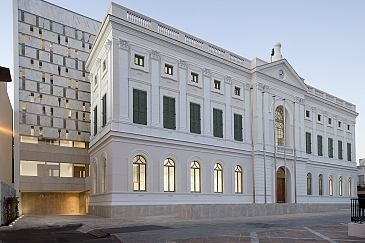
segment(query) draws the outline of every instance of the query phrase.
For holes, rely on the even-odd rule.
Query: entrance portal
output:
[[[285,184],[285,171],[283,167],[280,167],[277,171],[276,176],[277,180],[276,185],[277,183],[277,203],[285,203],[286,201]]]

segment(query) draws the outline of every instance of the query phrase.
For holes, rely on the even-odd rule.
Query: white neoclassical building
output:
[[[358,114],[354,105],[306,84],[280,52],[281,44],[275,43],[272,63],[257,58],[250,60],[162,23],[112,3],[96,38],[86,65],[90,71],[92,122],[90,146],[91,188],[89,213],[110,217],[132,214],[142,214],[146,215],[176,212],[178,205],[223,204],[230,205],[287,203],[308,204],[349,204],[349,197],[356,194],[355,119]]]

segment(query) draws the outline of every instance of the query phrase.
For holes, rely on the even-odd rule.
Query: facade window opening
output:
[[[30,65],[31,69],[34,69],[34,60],[32,58],[30,61]]]
[[[107,65],[106,64],[106,60],[104,60],[103,63],[103,71],[106,71]]]
[[[86,80],[86,76],[85,72],[83,72],[82,79],[82,81],[85,81]]]
[[[307,175],[307,195],[312,195],[312,175],[313,174],[309,173]]]
[[[223,169],[221,164],[220,163],[216,163],[214,167],[214,192],[217,193],[223,193]]]
[[[240,96],[240,88],[239,87],[235,87],[234,92],[234,93],[236,96]]]
[[[79,51],[75,50],[75,58],[78,59],[78,52]]]
[[[58,98],[58,107],[62,106],[61,105],[61,98]]]
[[[65,44],[68,48],[68,37],[65,37]]]
[[[333,181],[333,177],[331,174],[329,177],[329,195],[332,196],[334,195],[334,188]]]
[[[39,59],[39,50],[36,50],[36,59],[40,60]]]
[[[58,37],[58,44],[62,44],[59,42],[61,42],[61,38],[59,34]]]
[[[23,45],[22,43],[21,50],[21,55],[25,56],[25,48],[26,48],[24,43]]]
[[[198,74],[192,72],[191,75],[191,82],[198,83]]]
[[[53,108],[51,106],[50,111],[52,117],[53,115]]]
[[[306,118],[310,118],[310,111],[308,110],[306,110]]]
[[[61,68],[62,67],[58,66],[58,74],[60,77],[61,73]]]
[[[136,54],[135,56],[134,54],[134,64],[138,65],[139,66],[144,67],[144,56],[141,56]]]
[[[42,38],[42,31],[43,30],[39,29],[39,38]]]
[[[66,68],[66,77],[68,77],[69,73],[68,72],[68,68]]]
[[[347,130],[350,131],[350,125],[348,123],[347,128]]]
[[[165,64],[165,69],[164,67],[165,74],[172,75],[173,75],[173,66],[171,65]]]
[[[30,102],[34,102],[34,93],[31,93],[30,98]]]
[[[98,81],[97,80],[97,76],[95,76],[94,79],[94,86],[96,86]]]
[[[338,128],[341,128],[342,124],[341,125],[341,121],[338,121]]]
[[[39,70],[42,71],[42,62],[40,60],[39,65]]]
[[[323,176],[321,173],[318,178],[318,182],[319,194],[321,196],[323,196]]]
[[[214,80],[214,87],[215,89],[220,90],[221,82],[217,80]]]
[[[317,117],[317,119],[320,123],[321,119],[321,114],[318,114]]]
[[[167,158],[164,162],[164,191],[167,192],[174,192],[175,190],[175,163],[171,158]]]
[[[83,41],[82,46],[82,51],[85,51],[85,43]]]
[[[45,82],[45,73],[42,73],[42,82]]]
[[[65,138],[65,139],[69,139],[69,133],[66,129]]]
[[[54,44],[50,43],[50,52],[53,52],[53,45]]]
[[[197,193],[201,192],[201,170],[200,165],[197,161],[193,161],[191,164],[190,168],[191,186],[191,192],[197,192]]]
[[[78,81],[75,81],[75,89],[78,89]]]
[[[328,118],[328,124],[331,125],[332,123],[332,119],[330,118]]]
[[[176,128],[176,122],[175,103],[175,98],[167,97],[168,96],[163,96],[163,127],[168,129],[172,129],[175,130]]]
[[[146,167],[146,160],[143,156],[139,155],[138,155],[134,157],[133,162],[133,190],[136,191],[146,191],[146,172],[147,174]]]
[[[68,87],[71,88],[71,79],[68,79]]]
[[[85,111],[86,111],[85,101],[84,103],[83,101],[82,110]]]
[[[39,135],[42,136],[43,136],[43,128],[41,127],[39,127]]]
[[[34,126],[31,126],[31,128],[30,135],[33,136],[34,136]]]
[[[82,133],[78,132],[77,140],[80,141],[81,141],[81,134]]]
[[[348,180],[348,196],[352,196],[352,185],[351,176]]]
[[[283,108],[282,106],[278,106],[275,111],[275,129],[276,145],[280,146],[284,146],[285,144],[285,136],[284,119],[284,113]]]
[[[25,35],[23,33],[21,39],[22,40],[22,44],[25,44]]]
[[[42,40],[41,48],[44,50],[45,50],[45,42],[46,41]]]
[[[307,154],[311,154],[311,133],[307,132],[306,133],[306,152]]]
[[[40,103],[42,103],[43,99],[42,93],[39,97],[40,99]]]
[[[97,194],[97,166],[96,162],[94,162],[93,167],[93,193],[96,194]]]
[[[102,188],[102,193],[105,193],[106,191],[106,160],[107,159],[103,158],[102,167],[102,186],[101,184]]]
[[[339,178],[339,196],[343,196],[343,178],[341,175]]]
[[[26,102],[22,102],[22,110],[25,111],[26,111]]]
[[[46,110],[45,106],[42,106],[42,114],[46,114]]]
[[[33,37],[34,33],[33,26],[30,26],[30,35],[32,35]]]
[[[71,57],[71,50],[72,49],[68,48],[68,57]]]
[[[243,179],[242,172],[242,167],[239,165],[238,164],[235,168],[235,193],[243,193],[243,188],[242,183]]]

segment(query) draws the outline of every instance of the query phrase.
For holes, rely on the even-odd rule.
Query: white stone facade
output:
[[[286,59],[282,59],[280,52],[280,43],[275,44],[274,62],[269,63],[256,58],[251,61],[159,22],[112,3],[87,62],[90,73],[89,79],[91,83],[92,131],[90,144],[91,188],[90,205],[94,214],[110,215],[110,210],[126,205],[143,205],[147,208],[154,205],[275,203],[279,201],[278,186],[280,175],[276,172],[281,168],[287,168],[284,179],[284,203],[349,203],[349,197],[356,194],[355,122],[357,114],[354,105],[305,84]],[[172,190],[164,188],[164,162],[169,158],[175,163]],[[174,128],[166,129],[165,118],[164,97],[168,97],[174,101]],[[275,130],[274,116],[278,107],[284,111],[284,136],[280,142],[275,142],[280,136]],[[191,165],[193,161],[200,163],[199,192],[192,192]],[[200,116],[200,132],[193,132],[191,104],[197,105]],[[242,168],[242,191],[236,189],[236,165]],[[238,136],[236,120],[235,115],[242,116],[242,135]],[[143,156],[146,162],[141,165],[132,165],[135,156]],[[215,177],[217,162],[223,169],[222,187],[219,175]],[[217,125],[214,109],[222,113],[221,126]],[[139,113],[139,103],[146,102],[145,112]],[[307,184],[308,172],[312,177],[309,190]],[[319,185],[319,175],[323,177],[321,195]],[[192,75],[197,76],[197,82],[193,81]],[[145,183],[143,172],[144,168],[146,172]],[[102,101],[106,94],[106,105]]]

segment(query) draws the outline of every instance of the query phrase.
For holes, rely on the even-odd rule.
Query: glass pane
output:
[[[45,162],[33,161],[29,161],[21,160],[20,163],[20,175],[25,176],[45,176]]]
[[[72,177],[73,175],[73,164],[69,163],[60,163],[60,177]]]
[[[168,167],[164,166],[164,191],[168,191],[168,182],[169,184],[168,179]]]
[[[86,177],[86,168],[88,168],[84,165],[86,164],[73,164],[74,176],[75,177],[79,178],[83,178]]]
[[[60,140],[60,146],[68,147],[72,147],[73,146],[73,142],[72,141]]]
[[[139,186],[138,173],[138,166],[137,164],[133,164],[133,190],[139,190]]]
[[[191,175],[190,182],[191,180],[191,191],[194,192],[195,191],[194,184],[195,186],[194,179],[195,181],[194,173],[194,169],[191,169],[190,173]]]
[[[46,165],[46,174],[49,176],[53,176],[58,177],[59,175],[60,166],[59,163],[57,163],[47,162]]]
[[[175,169],[174,167],[170,167],[169,170],[170,170],[169,173],[170,171],[169,176],[170,181],[169,184],[169,191],[175,191],[175,172],[174,174]]]

